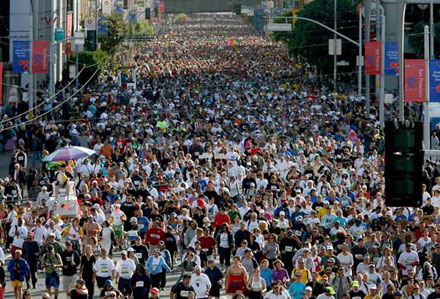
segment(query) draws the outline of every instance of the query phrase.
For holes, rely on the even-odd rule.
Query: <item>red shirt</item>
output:
[[[158,228],[149,228],[146,233],[146,237],[145,244],[147,245],[151,244],[152,245],[159,245],[157,244],[161,241],[165,241],[165,235],[162,229]]]
[[[221,227],[224,223],[228,223],[226,224],[230,225],[230,219],[228,215],[226,213],[223,215],[220,213],[218,213],[215,218],[213,226],[216,227]]]
[[[210,249],[215,248],[216,244],[216,243],[215,239],[211,236],[203,236],[199,238],[200,244],[203,250],[204,249]]]

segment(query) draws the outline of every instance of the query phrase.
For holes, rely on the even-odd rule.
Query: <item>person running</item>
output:
[[[110,259],[107,255],[107,253],[105,249],[101,249],[101,255],[96,261],[93,267],[94,274],[94,278],[96,281],[97,285],[99,289],[103,289],[105,285],[106,282],[110,280],[111,281],[115,276],[115,266],[113,260]]]
[[[10,274],[10,278],[14,292],[15,299],[21,299],[22,295],[22,289],[25,278],[30,272],[30,268],[26,260],[22,259],[22,254],[21,250],[16,250],[14,253],[14,258],[9,262],[8,266],[8,270]]]
[[[229,294],[235,294],[238,292],[243,292],[245,288],[245,285],[248,279],[248,275],[245,268],[241,265],[239,256],[235,256],[233,259],[233,265],[231,265],[228,269],[226,273],[226,282],[225,280],[226,288],[226,293]]]
[[[127,258],[127,253],[124,249],[121,253],[121,259],[117,262],[115,270],[116,274],[116,282],[119,290],[125,297],[131,298],[132,292],[132,286],[131,279],[136,269],[135,263],[130,259]]]

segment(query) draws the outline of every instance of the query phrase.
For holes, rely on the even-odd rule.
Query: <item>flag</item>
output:
[[[106,17],[100,17],[98,20],[98,34],[101,35],[107,35],[108,29],[108,18]]]
[[[398,74],[399,66],[399,58],[398,43],[396,42],[386,42],[385,45],[385,75],[390,75],[394,76]]]
[[[366,42],[365,45],[365,74],[368,75],[380,75],[381,73],[381,43],[379,42]]]
[[[32,56],[32,72],[35,73],[48,73],[49,67],[48,68],[49,56],[49,42],[47,41],[34,41],[33,43]]]
[[[103,15],[110,15],[112,14],[113,2],[112,0],[106,0],[102,1],[102,11]]]
[[[30,49],[30,42],[28,41],[13,41],[13,73],[25,73],[29,72]]]
[[[73,13],[71,12],[67,14],[67,24],[66,33],[66,37],[70,37],[72,36],[73,24]]]
[[[405,83],[404,89],[405,95],[405,102],[425,102],[425,68],[423,59],[405,59],[404,67],[405,67],[404,75]]]
[[[430,73],[430,102],[440,102],[440,60],[431,60],[429,69]]]
[[[113,13],[116,15],[122,15],[123,13],[123,0],[114,0],[114,6]]]

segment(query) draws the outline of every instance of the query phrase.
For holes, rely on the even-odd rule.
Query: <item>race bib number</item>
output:
[[[142,258],[142,253],[135,253],[135,256],[138,258]]]
[[[358,259],[359,260],[363,258],[363,255],[361,254],[357,254],[355,255],[356,259]]]
[[[108,267],[106,266],[102,266],[101,269],[101,273],[108,273],[109,271]]]
[[[295,231],[295,235],[299,237],[303,234],[302,233],[301,231]]]
[[[292,252],[293,248],[292,246],[285,246],[285,251],[288,252]]]
[[[144,281],[137,281],[136,283],[136,287],[144,287]]]
[[[141,231],[144,227],[144,225],[142,224],[138,224],[139,231],[140,229]]]
[[[126,267],[122,267],[121,270],[121,274],[128,274],[129,272],[128,268]]]
[[[185,290],[183,290],[180,292],[180,296],[183,297],[188,297],[189,292]]]

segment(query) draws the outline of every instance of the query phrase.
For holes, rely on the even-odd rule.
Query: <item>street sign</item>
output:
[[[360,60],[360,65],[363,66],[364,64],[364,56],[356,56],[356,65],[359,66],[359,62]]]
[[[270,23],[265,26],[265,30],[266,32],[270,32],[279,31],[288,32],[292,31],[292,24],[290,23]]]
[[[74,79],[76,75],[76,66],[74,64],[70,64],[72,65],[69,65],[69,79]]]
[[[337,62],[337,65],[340,66],[349,66],[349,62],[348,62],[344,60]]]
[[[95,18],[89,17],[88,17],[84,19],[84,26],[86,31],[92,30],[96,30]]]
[[[342,40],[340,39],[336,39],[336,55],[341,55],[342,53]],[[329,39],[329,55],[334,55],[335,46],[334,41],[334,39]]]
[[[85,37],[84,32],[75,32],[74,35],[74,41],[75,45],[84,45],[85,41]]]

